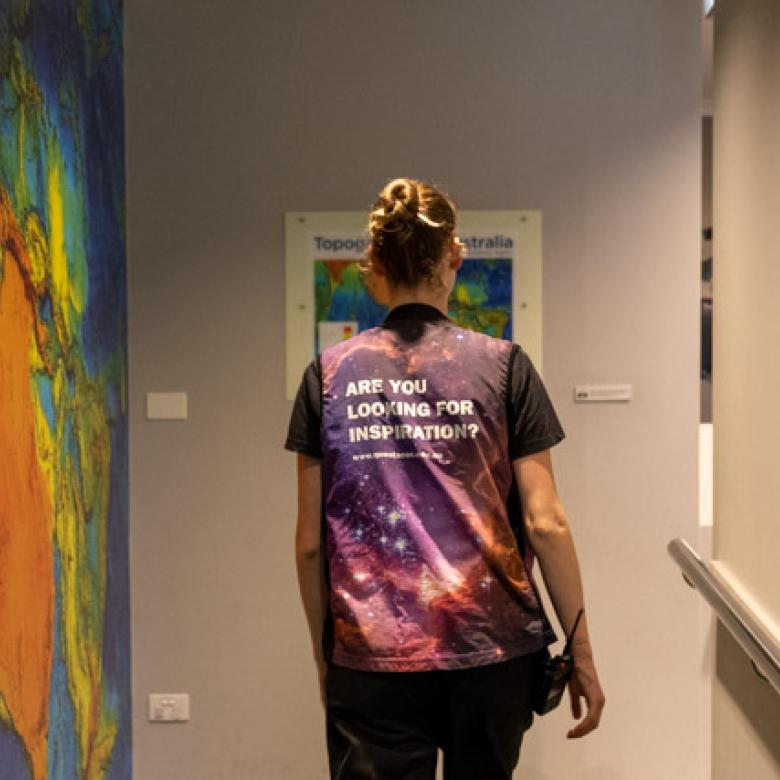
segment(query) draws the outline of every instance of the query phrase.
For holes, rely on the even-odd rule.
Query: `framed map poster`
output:
[[[331,345],[381,323],[388,309],[373,299],[360,278],[360,264],[370,240],[366,230],[367,215],[362,212],[287,212],[286,217],[286,341],[287,347],[286,390],[288,399],[293,400],[305,368],[315,355]],[[466,246],[465,258],[450,297],[448,315],[460,326],[519,343],[530,356],[540,373],[542,356],[541,245],[541,211],[458,211],[458,235]]]

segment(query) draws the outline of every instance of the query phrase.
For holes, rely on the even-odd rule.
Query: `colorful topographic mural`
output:
[[[14,780],[131,778],[130,638],[129,633],[126,374],[126,315],[122,45],[122,9],[119,0],[3,0],[0,4],[0,777]]]
[[[500,338],[512,340],[512,258],[467,258],[459,270],[449,303],[449,315],[459,326]],[[361,279],[359,260],[327,259],[314,261],[315,308],[315,349],[320,352],[319,335],[320,322],[354,322],[358,332],[380,324],[387,312],[386,308],[372,299]]]

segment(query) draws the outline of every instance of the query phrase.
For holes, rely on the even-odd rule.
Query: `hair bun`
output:
[[[375,235],[385,231],[399,233],[407,237],[414,228],[414,223],[419,211],[420,203],[420,194],[416,183],[408,179],[397,179],[390,182],[382,191],[370,215],[370,231]]]
[[[407,179],[396,179],[388,184],[386,190],[388,197],[390,212],[388,216],[404,222],[413,222],[418,214],[420,202],[418,189],[415,183]]]

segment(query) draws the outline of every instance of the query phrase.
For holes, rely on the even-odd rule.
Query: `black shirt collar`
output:
[[[383,324],[392,323],[401,320],[412,320],[435,321],[448,319],[449,318],[435,307],[429,304],[413,302],[400,305],[393,308],[387,315]]]

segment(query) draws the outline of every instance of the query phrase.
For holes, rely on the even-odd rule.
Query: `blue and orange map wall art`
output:
[[[4,0],[0,6],[0,776],[17,780],[131,778],[131,733],[126,376],[126,272],[125,268],[122,8],[119,0]]]

